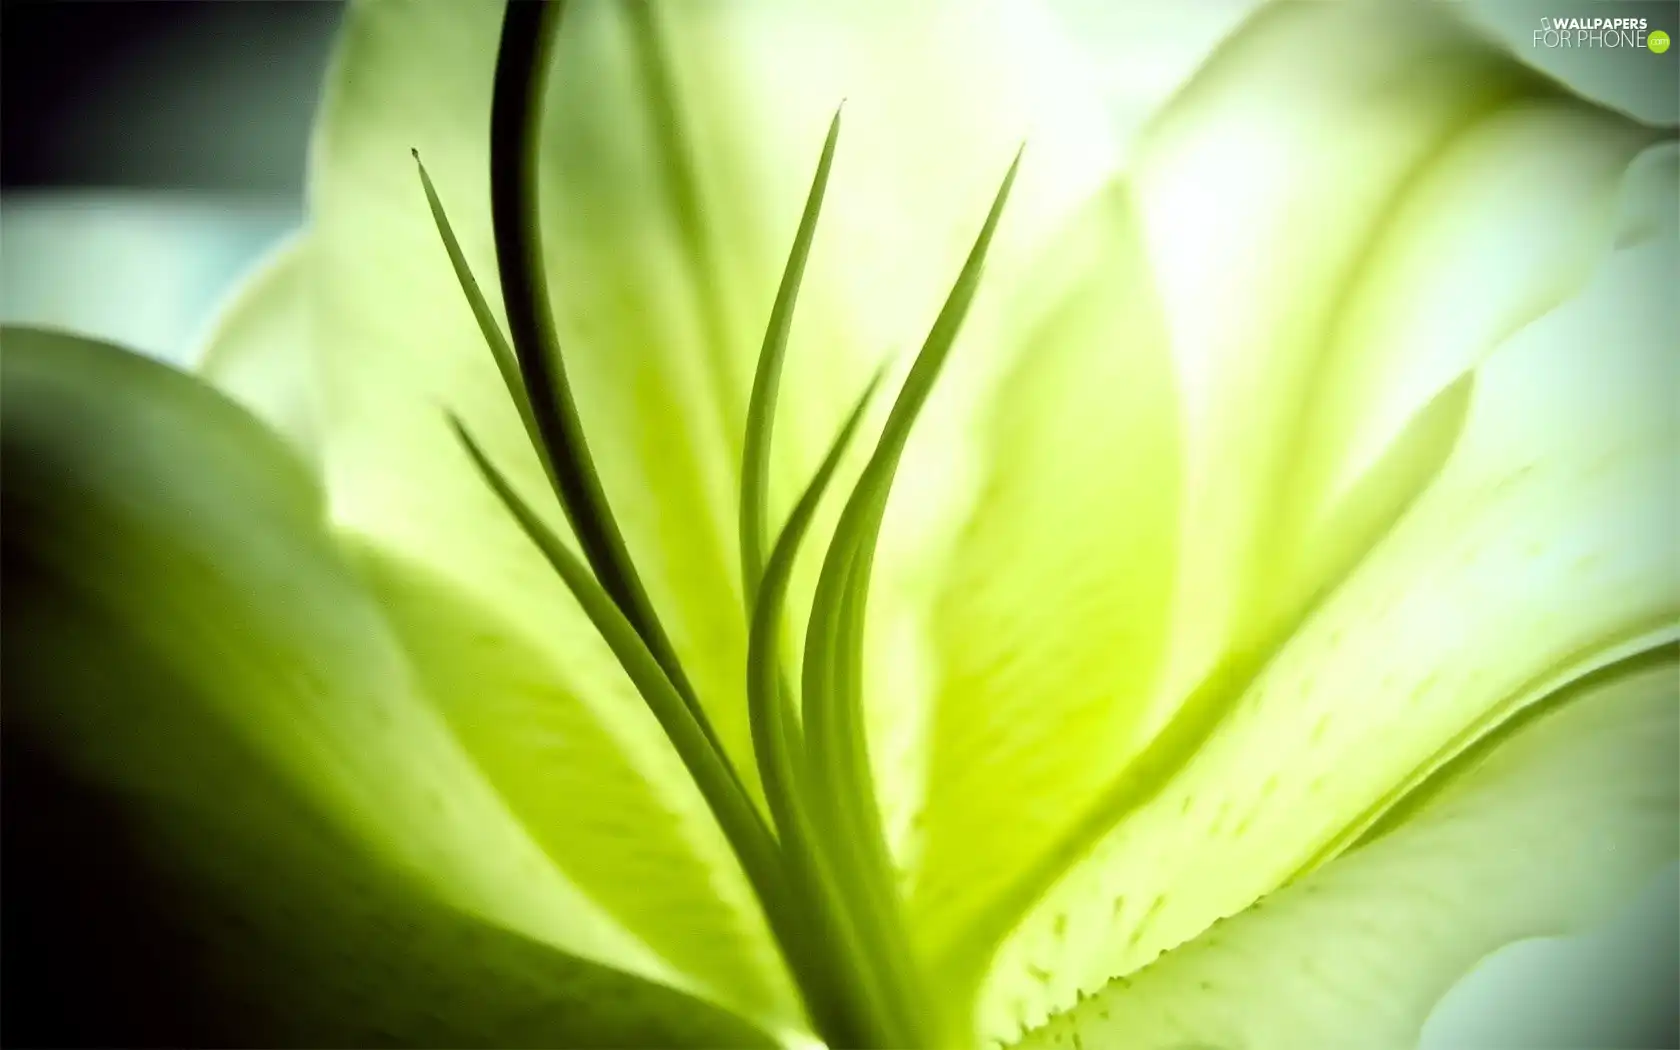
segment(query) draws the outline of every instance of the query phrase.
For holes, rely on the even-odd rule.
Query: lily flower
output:
[[[1673,135],[1529,66],[1450,5],[1275,4],[1163,34],[1172,47],[1110,56],[1035,3],[445,4],[366,0],[347,12],[311,158],[309,221],[230,306],[196,376],[61,333],[8,330],[4,363],[7,733],[64,782],[53,834],[119,839],[152,937],[191,945],[196,1004],[161,1041],[363,1045],[1240,1047],[1405,1046],[1456,978],[1502,944],[1586,923],[1676,857],[1680,506],[1674,339],[1680,248]]]

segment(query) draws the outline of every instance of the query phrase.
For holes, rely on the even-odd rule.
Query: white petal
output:
[[[1175,1046],[1212,1045],[1237,1050],[1353,1045],[1398,1049],[1415,1046],[1424,1018],[1452,983],[1489,951],[1521,938],[1574,931],[1623,901],[1680,850],[1680,777],[1674,744],[1679,728],[1674,647],[1570,688],[1544,705],[1547,713],[1445,775],[1416,813],[1395,830],[1265,899],[1133,976],[1110,985],[1021,1044],[1025,1047]]]
[[[993,974],[995,1025],[1004,1025],[1012,998],[1031,1011],[1061,1005],[1112,975],[1129,972],[1347,845],[1409,784],[1505,717],[1583,669],[1672,633],[1680,613],[1680,554],[1673,546],[1680,506],[1672,464],[1680,444],[1673,404],[1679,363],[1671,351],[1680,249],[1665,239],[1614,254],[1585,294],[1521,332],[1482,367],[1464,435],[1440,478],[1349,579],[1274,656],[1229,713],[1210,712],[1217,730],[1170,781],[1145,784],[1144,804],[1040,906]]]
[[[1163,117],[1140,148],[1139,197],[1186,400],[1188,476],[1174,662],[1161,702],[1169,708],[1206,673],[1223,650],[1265,641],[1275,562],[1290,566],[1294,518],[1313,519],[1324,489],[1335,495],[1374,461],[1410,418],[1498,339],[1554,302],[1590,269],[1619,172],[1639,140],[1612,118],[1545,106],[1530,78],[1451,19],[1424,5],[1306,5],[1268,7],[1233,36]],[[1293,493],[1290,474],[1311,440],[1340,445],[1352,424],[1335,424],[1341,412],[1376,419],[1348,461],[1312,470]],[[1401,471],[1387,509],[1395,512],[1430,474]],[[1563,222],[1552,221],[1561,201],[1571,205]],[[1399,361],[1408,379],[1391,392]],[[1373,388],[1393,402],[1371,406]],[[1467,313],[1459,302],[1480,295]],[[1322,405],[1331,421],[1313,420]]]

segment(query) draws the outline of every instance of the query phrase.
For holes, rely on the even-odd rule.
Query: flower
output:
[[[311,223],[231,308],[201,370],[206,383],[62,334],[8,331],[5,380],[8,720],[123,821],[167,932],[195,935],[215,995],[174,1041],[757,1045],[815,1035],[833,1045],[1297,1046],[1405,1043],[1449,982],[1498,944],[1581,919],[1675,855],[1676,559],[1673,141],[1531,69],[1445,8],[1279,4],[1187,36],[1140,122],[1119,116],[1100,68],[1035,5],[570,5],[570,10],[382,2],[349,11],[312,161]]]

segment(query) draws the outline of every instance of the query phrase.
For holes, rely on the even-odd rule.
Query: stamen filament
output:
[[[741,791],[722,754],[710,746],[690,712],[626,616],[585,565],[542,521],[493,463],[463,424],[452,415],[449,422],[477,470],[573,595],[614,654],[673,745],[740,862],[771,927],[796,973],[821,969],[822,939],[812,936],[800,902],[789,884],[778,843],[751,800]]]
[[[415,161],[430,210],[453,269],[482,335],[491,351],[505,387],[519,414],[532,448],[543,458],[552,484],[555,475],[546,465],[546,455],[515,354],[503,335],[493,312],[474,276],[450,224],[440,198],[417,149],[410,151]],[[556,498],[563,498],[556,484]]]
[[[540,120],[551,55],[564,7],[562,2],[535,4],[514,2],[507,4],[498,53],[491,114],[491,197],[497,257],[511,341],[529,397],[533,419],[565,512],[590,567],[662,669],[714,751],[723,759],[725,752],[682,667],[637,574],[591,458],[555,330],[540,236]],[[739,775],[724,758],[731,779],[739,783]]]
[[[717,739],[637,574],[591,458],[556,333],[541,248],[538,174],[541,105],[563,5],[510,2],[504,16],[492,103],[491,152],[492,217],[508,330],[506,341],[470,270],[423,164],[420,178],[451,263],[580,547],[581,559],[532,510],[457,419],[450,421],[475,467],[589,616],[670,740],[739,860],[818,1032],[837,1045],[943,1045],[949,1021],[912,951],[870,770],[861,696],[863,636],[871,568],[894,475],[913,426],[960,331],[1020,163],[1016,154],[974,244],[890,412],[884,431],[845,505],[823,561],[807,634],[802,683],[803,727],[780,658],[782,616],[798,549],[881,377],[878,373],[849,415],[768,555],[768,480],[776,401],[795,306],[836,151],[840,113],[832,119],[761,346],[747,413],[739,529],[750,626],[747,699],[754,752],[774,831]],[[699,202],[685,168],[678,187],[678,217],[691,241],[698,240]],[[648,10],[639,10],[644,48],[656,45]],[[660,80],[661,106],[675,107],[669,84]]]
[[[829,928],[824,940],[835,946],[845,965],[827,979],[838,980],[847,994],[865,999],[865,1009],[855,1010],[849,1023],[869,1025],[867,1038],[871,1045],[903,1045],[910,1032],[887,1023],[893,1017],[891,989],[883,983],[888,970],[874,962],[846,895],[833,845],[823,840],[808,810],[804,746],[779,659],[782,617],[795,559],[819,503],[882,377],[879,371],[857,402],[789,518],[772,551],[752,617],[748,661],[749,719],[761,778],[793,879],[805,890],[819,924]]]
[[[807,637],[804,672],[807,747],[816,797],[828,800],[829,835],[858,846],[862,863],[857,870],[866,933],[878,943],[877,955],[892,971],[901,1014],[921,1042],[930,1042],[941,1021],[927,1006],[934,1001],[922,981],[907,940],[896,879],[884,835],[869,760],[861,694],[863,636],[870,574],[891,485],[912,429],[955,342],[977,290],[986,256],[1020,165],[1019,151],[1002,181],[981,230],[895,401],[879,442],[843,511],[821,570]]]
[[[808,260],[837,145],[841,113],[837,110],[832,119],[776,296],[760,353],[748,408],[742,479],[742,493],[739,523],[743,579],[748,609],[753,609],[763,570],[768,531],[768,494],[770,454],[780,379],[797,297]]]

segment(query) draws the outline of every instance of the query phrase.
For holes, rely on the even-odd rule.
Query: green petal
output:
[[[801,699],[814,796],[821,800],[819,821],[834,841],[850,847],[863,931],[876,943],[871,954],[893,974],[887,985],[901,997],[899,1042],[941,1042],[936,1030],[946,1023],[939,1004],[930,1009],[902,922],[898,878],[878,805],[863,700],[865,630],[871,573],[893,484],[915,424],[927,405],[975,302],[990,248],[1021,166],[1022,151],[1017,149],[965,262],[912,364],[868,462],[845,505],[823,560],[806,637]]]
[[[1009,398],[1018,360],[1038,348],[1022,332],[1063,300],[1077,297],[1098,238],[1070,253],[1067,230],[1110,205],[1086,205],[1112,174],[1107,167],[1082,176],[1089,164],[1061,133],[1082,126],[1082,108],[1100,103],[1104,135],[1082,134],[1118,159],[1133,151],[1140,129],[1255,4],[1239,1],[1171,11],[1147,4],[1062,2],[1045,5],[1075,52],[1071,57],[1042,48],[1036,35],[997,11],[1009,5],[968,5],[1012,38],[1017,53],[1040,55],[1034,76],[1045,104],[1055,97],[1056,85],[1075,72],[1082,98],[1059,106],[1063,120],[1033,119],[1020,185],[1012,194],[1011,214],[988,265],[991,274],[965,331],[963,347],[920,420],[895,486],[871,581],[865,689],[872,760],[885,824],[898,862],[912,880],[922,844],[924,790],[935,745],[931,738],[942,672],[932,610],[942,602],[954,607],[950,578],[983,579],[992,568],[951,562],[960,545],[985,553],[963,538],[992,479],[994,404]],[[1056,209],[1044,207],[1045,178],[1065,179],[1081,188]],[[1018,510],[988,499],[986,514]],[[1002,522],[988,532],[997,536],[1013,527]],[[1019,101],[999,111],[1020,112]]]
[[[1008,1031],[1010,1013],[1039,1017],[1113,975],[1127,973],[1349,845],[1409,786],[1504,718],[1578,673],[1676,632],[1680,595],[1671,537],[1680,531],[1672,467],[1677,448],[1670,394],[1680,380],[1671,348],[1676,315],[1671,289],[1680,274],[1680,242],[1665,238],[1614,254],[1585,293],[1519,333],[1481,367],[1463,437],[1434,485],[1350,577],[1274,656],[1178,776],[1148,785],[1125,802],[1135,809],[1094,854],[1045,900],[1007,948],[991,983],[992,1031]]]
[[[136,745],[166,748],[183,790],[95,790],[34,752],[44,742],[7,720],[8,892],[19,907],[7,917],[8,1036],[28,1045],[316,1046],[767,1047],[775,1043],[736,1017],[663,986],[555,950],[442,904],[366,854],[362,844],[326,826],[253,752],[212,725],[174,717]],[[8,703],[45,681],[58,700],[122,698],[138,707],[168,707],[193,690],[82,607],[65,606],[61,637],[40,621],[22,627],[7,609],[9,637],[32,655],[9,665]],[[101,660],[86,660],[88,645],[98,645]]]
[[[316,490],[293,456],[255,420],[190,378],[107,346],[23,329],[5,332],[4,422],[8,669],[7,750],[20,740],[43,805],[74,805],[65,785],[91,793],[99,808],[79,832],[94,858],[140,865],[133,886],[146,886],[143,930],[191,939],[189,981],[208,1013],[182,1022],[212,1025],[186,1041],[638,1044],[676,1039],[763,1042],[742,1024],[670,991],[539,944],[531,936],[665,978],[667,970],[559,877],[416,691],[414,679],[392,637],[321,531]],[[59,866],[77,863],[74,850],[38,858]],[[94,819],[103,812],[134,837],[104,839],[119,828]]]
[[[1046,253],[1048,288],[1017,293],[1036,306],[1013,333],[1023,352],[985,416],[985,486],[955,550],[933,623],[942,674],[935,696],[921,854],[910,909],[920,937],[935,957],[1091,804],[1114,771],[1112,757],[1132,750],[1166,644],[1179,508],[1179,394],[1130,196],[1119,186],[1092,205]]]
[[[1451,775],[1395,831],[1277,892],[1131,977],[1113,983],[1020,1043],[1021,1047],[1212,1046],[1257,1050],[1338,1045],[1384,1048],[1415,1047],[1422,1023],[1447,989],[1486,954],[1517,939],[1576,931],[1625,899],[1680,852],[1680,772],[1676,763],[1676,652],[1672,646],[1579,683],[1544,703],[1545,713]]]
[[[309,257],[308,234],[298,234],[282,243],[257,265],[217,318],[195,369],[203,378],[270,425],[318,470],[321,456],[319,385],[312,345],[313,333],[305,310]]]
[[[842,97],[849,123],[791,342],[770,481],[773,526],[814,469],[846,409],[834,389],[860,389],[884,349],[916,339],[965,245],[967,225],[991,188],[973,174],[1003,163],[1023,134],[1042,127],[1042,155],[1019,236],[1041,229],[1091,186],[1105,161],[1097,111],[1062,104],[1079,96],[1066,85],[1077,65],[1024,4],[1002,22],[953,4],[911,16],[895,5],[663,5],[645,8],[577,3],[560,35],[549,108],[552,136],[544,215],[557,324],[593,457],[627,543],[676,649],[738,764],[750,769],[743,691],[745,629],[733,514],[753,361],[822,133]],[[327,422],[327,474],[334,519],[408,559],[437,565],[456,583],[523,623],[566,624],[566,597],[539,579],[533,554],[477,494],[480,487],[444,423],[439,402],[454,410],[527,494],[541,492],[540,479],[435,231],[408,151],[420,150],[473,272],[495,303],[487,198],[487,124],[499,7],[366,3],[349,12],[312,171]]]

